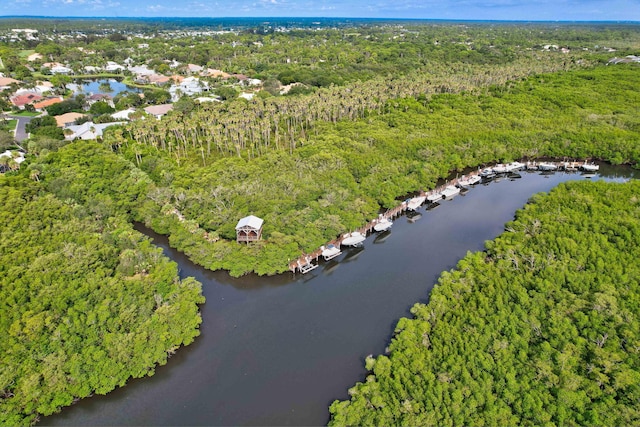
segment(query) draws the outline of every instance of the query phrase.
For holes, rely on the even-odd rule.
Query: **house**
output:
[[[59,65],[51,68],[50,70],[52,74],[72,74],[73,72],[73,70],[72,69],[65,66]]]
[[[235,228],[237,235],[237,242],[247,242],[245,243],[261,240],[262,234],[263,219],[257,217],[253,215],[250,215],[239,220]]]
[[[0,153],[0,159],[5,157],[9,159],[13,159],[13,160],[17,166],[10,166],[9,164],[5,165],[4,162],[0,162],[0,173],[2,173],[19,168],[20,164],[25,161],[24,153],[18,151],[16,155],[9,150],[5,150],[7,151]]]
[[[79,113],[72,112],[68,113],[53,117],[56,119],[57,127],[66,128],[75,124],[75,121],[81,118],[86,116]]]
[[[206,70],[206,74],[211,77],[216,78],[221,78],[226,79],[230,77],[231,75],[223,71],[216,69],[212,69],[210,68]]]
[[[137,75],[139,77],[145,77],[154,74],[156,74],[154,70],[150,69],[145,65],[141,65],[143,66],[131,66],[129,67],[129,71],[133,74]]]
[[[92,122],[86,122],[80,125],[76,125],[68,126],[65,130],[65,140],[74,140],[78,139],[85,140],[94,140],[102,137],[104,129],[110,126],[123,124],[125,122],[117,122],[96,124]]]
[[[201,66],[193,64],[189,64],[188,63],[187,68],[189,72],[194,74],[202,72],[204,68]]]
[[[245,80],[241,83],[247,86],[258,86],[262,85],[262,80],[253,78],[249,78]]]
[[[208,82],[202,82],[196,77],[187,77],[182,80],[179,84],[175,84],[170,87],[169,91],[174,101],[178,100],[181,96],[186,95],[190,96],[202,93],[204,91],[209,91]]]
[[[108,61],[107,64],[104,69],[108,72],[118,72],[122,71],[126,68],[125,67],[119,64],[112,61]]]
[[[172,78],[167,76],[155,74],[154,74],[147,77],[149,83],[155,84],[159,86],[162,85],[169,83],[172,79]]]
[[[26,93],[22,93],[14,96],[10,98],[11,103],[15,106],[21,109],[24,109],[25,105],[32,104],[41,100],[42,96],[36,93],[32,92],[28,92]]]
[[[160,105],[149,106],[145,108],[144,107],[144,111],[149,114],[154,116],[156,119],[160,120],[162,116],[173,110],[173,105],[171,104],[162,104]]]
[[[239,95],[240,98],[243,98],[249,101],[250,101],[254,98],[255,94],[253,93],[246,93],[244,92]]]
[[[132,108],[131,108],[124,110],[111,114],[111,117],[117,120],[129,120],[129,118],[130,114],[134,113],[136,110]]]
[[[35,110],[41,112],[48,107],[55,104],[60,103],[63,101],[63,97],[53,97],[55,98],[50,98],[42,100],[33,104]]]
[[[97,102],[101,101],[106,102],[110,107],[115,108],[113,101],[113,97],[109,94],[97,93],[98,94],[93,94],[89,96],[85,99],[86,105],[90,106]]]
[[[12,78],[6,77],[0,77],[0,91],[9,88],[11,84],[16,83],[14,84],[18,84],[21,82],[18,80],[16,80]]]

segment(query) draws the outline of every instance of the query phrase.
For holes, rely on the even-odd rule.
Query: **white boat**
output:
[[[343,238],[341,242],[341,245],[350,246],[361,246],[365,240],[366,238],[364,235],[359,232],[355,231],[354,232],[343,235]]]
[[[458,186],[465,188],[467,188],[480,182],[482,178],[478,175],[471,175],[469,176],[463,176],[458,182]]]
[[[328,261],[338,256],[342,253],[340,249],[334,245],[329,243],[326,247],[321,245],[322,255],[324,257],[325,261]]]
[[[538,165],[538,170],[543,171],[554,171],[558,169],[558,167],[556,164],[550,163],[541,163],[539,164]]]
[[[582,170],[588,172],[595,172],[599,170],[599,165],[592,163],[587,163],[585,162],[581,167]]]
[[[437,191],[436,191],[429,193],[426,198],[430,203],[435,203],[442,200],[442,193]]]
[[[479,174],[482,179],[486,180],[490,180],[496,177],[496,172],[493,170],[494,169],[489,167],[489,168],[482,169]]]
[[[407,204],[407,209],[410,210],[414,211],[416,210],[425,202],[426,198],[425,196],[419,196],[410,199]]]
[[[502,164],[498,164],[493,167],[493,172],[497,174],[500,174],[505,173],[509,170],[507,170],[507,165]]]
[[[523,163],[515,161],[516,162],[512,162],[507,165],[506,166],[507,172],[512,172],[523,169],[526,165]]]
[[[451,185],[444,188],[446,189],[442,191],[442,199],[447,200],[452,199],[452,198],[460,193],[460,188],[459,188],[455,186]]]
[[[393,222],[388,219],[388,218],[381,216],[380,216],[374,226],[374,230],[378,232],[386,231],[386,230],[390,229],[393,223]]]

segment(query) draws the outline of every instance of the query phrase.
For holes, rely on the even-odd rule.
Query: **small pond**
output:
[[[138,88],[129,86],[115,79],[82,79],[69,84],[67,84],[67,88],[71,90],[76,94],[82,93],[86,95],[97,94],[106,94],[114,97],[118,94],[126,91],[138,93],[142,91]]]

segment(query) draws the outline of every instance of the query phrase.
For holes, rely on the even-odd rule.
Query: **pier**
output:
[[[492,167],[486,167],[445,182],[441,185],[426,192],[421,190],[413,199],[424,196],[432,207],[444,199],[440,197],[435,198],[436,195],[440,195],[449,186],[461,187],[459,183],[461,179],[476,175],[481,176],[481,170],[493,170],[494,174],[491,178],[483,177],[482,182],[488,181],[497,176],[504,176],[521,170],[534,171],[557,171],[574,172],[581,171],[590,172],[598,170],[598,165],[584,161],[529,161],[525,163],[514,162],[508,165],[499,164]],[[289,263],[289,269],[294,273],[299,272],[304,274],[313,270],[318,267],[318,261],[322,254],[322,246],[309,254],[304,253],[297,259]],[[411,198],[404,201],[399,205],[386,211],[356,230],[364,236],[368,236],[381,217],[390,220],[406,213]],[[344,234],[328,242],[324,246],[332,244],[339,248],[345,235]],[[518,163],[517,168],[509,168],[516,163]],[[434,195],[434,202],[429,197]]]

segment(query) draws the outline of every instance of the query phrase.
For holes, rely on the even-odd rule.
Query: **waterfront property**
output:
[[[263,219],[257,217],[253,215],[250,215],[239,220],[236,226],[237,242],[247,243],[261,240],[262,235]]]

